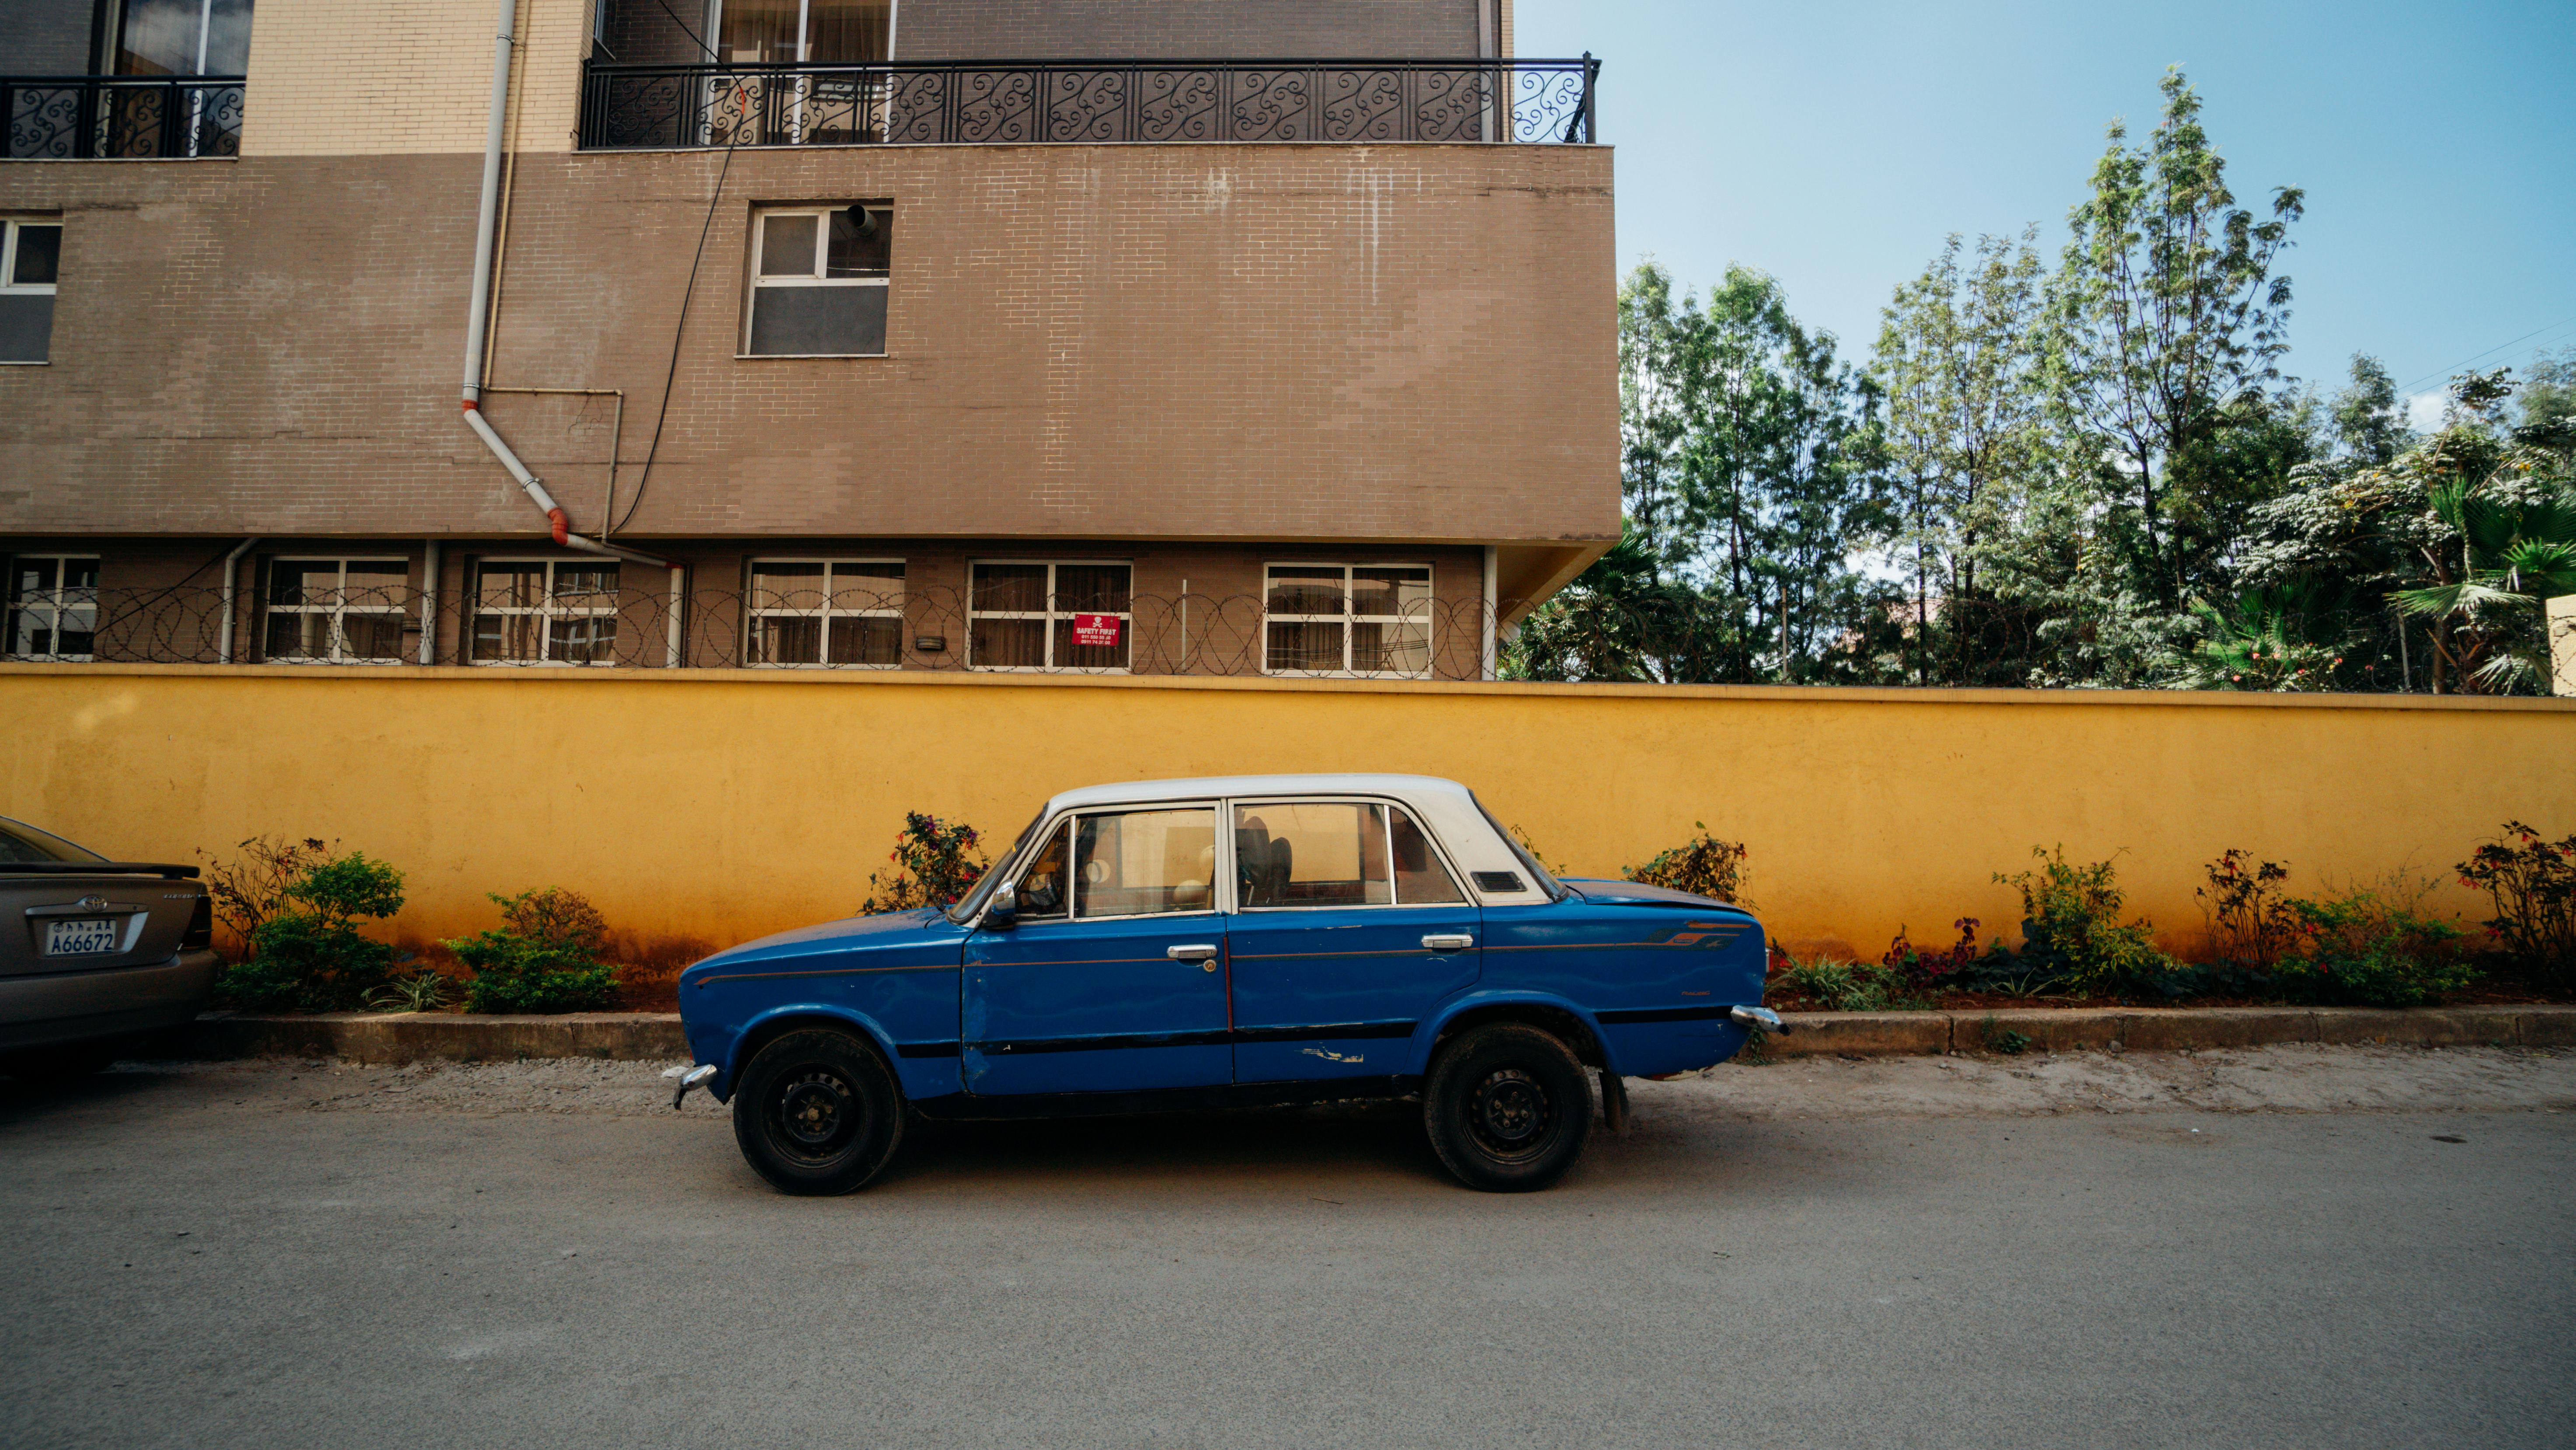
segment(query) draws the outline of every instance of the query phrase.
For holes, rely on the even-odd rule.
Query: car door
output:
[[[1474,983],[1479,973],[1479,916],[1420,824],[1398,805],[1385,801],[1280,799],[1231,802],[1237,908],[1228,925],[1228,953],[1233,977],[1236,1081],[1244,1083],[1380,1076],[1395,1072],[1416,1025],[1444,999]]]
[[[1222,917],[1217,913],[1217,806],[1199,803],[1088,811],[1063,818],[1017,876],[1017,925],[1004,929],[980,928],[966,942],[963,982],[963,1065],[966,1091],[983,1096],[1218,1086],[1232,1079]]]

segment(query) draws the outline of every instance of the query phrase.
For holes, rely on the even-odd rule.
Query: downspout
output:
[[[434,538],[424,543],[423,585],[421,595],[421,638],[418,653],[418,664],[425,666],[434,664],[437,630],[437,597],[441,559],[440,542]]]
[[[659,567],[671,566],[654,556],[589,540],[572,533],[565,511],[487,421],[478,409],[484,376],[484,354],[492,278],[517,0],[499,0],[492,83],[463,374],[462,407],[466,421],[547,518],[553,539],[559,545],[594,554],[635,559]]]
[[[1483,616],[1481,678],[1489,682],[1498,679],[1498,650],[1499,622],[1497,592],[1498,586],[1498,548],[1488,544],[1483,551],[1482,612]]]
[[[221,618],[220,626],[219,663],[228,664],[232,662],[235,627],[236,592],[238,562],[260,541],[257,536],[245,539],[224,557],[220,595]]]

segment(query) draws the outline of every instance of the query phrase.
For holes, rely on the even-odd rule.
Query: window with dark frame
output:
[[[1124,562],[999,560],[973,563],[970,576],[967,664],[973,669],[1107,673],[1126,672],[1132,664],[1132,566]]]
[[[0,219],[0,364],[44,364],[50,361],[50,338],[55,309],[62,225],[58,220]]]
[[[770,208],[754,213],[751,277],[743,346],[745,356],[843,357],[885,355],[893,211],[890,203],[867,203],[836,207]]]
[[[5,617],[5,640],[0,640],[0,655],[17,660],[90,661],[93,657],[97,619],[100,560],[97,556],[20,554],[10,558]]]
[[[752,561],[745,661],[756,666],[837,666],[896,668],[902,664],[905,566],[902,560],[766,559]]]

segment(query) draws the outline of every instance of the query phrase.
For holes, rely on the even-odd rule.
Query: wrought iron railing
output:
[[[0,78],[0,115],[7,123],[7,159],[177,158],[231,156],[238,154],[244,102],[244,79],[238,76],[74,76]]]
[[[1601,62],[1587,55],[1577,60],[1270,60],[996,61],[880,64],[589,65],[585,74],[580,138],[583,149],[889,144],[1289,142],[1392,143],[1592,142],[1595,138],[1594,85]]]

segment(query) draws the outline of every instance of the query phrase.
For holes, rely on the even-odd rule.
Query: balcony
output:
[[[1601,62],[1588,56],[1574,60],[995,61],[867,64],[587,65],[579,141],[584,150],[927,144],[1438,143],[1589,143],[1595,140],[1593,90]]]
[[[234,156],[239,152],[245,85],[241,76],[72,76],[62,77],[0,78],[0,117],[7,119],[6,159],[173,159]]]

